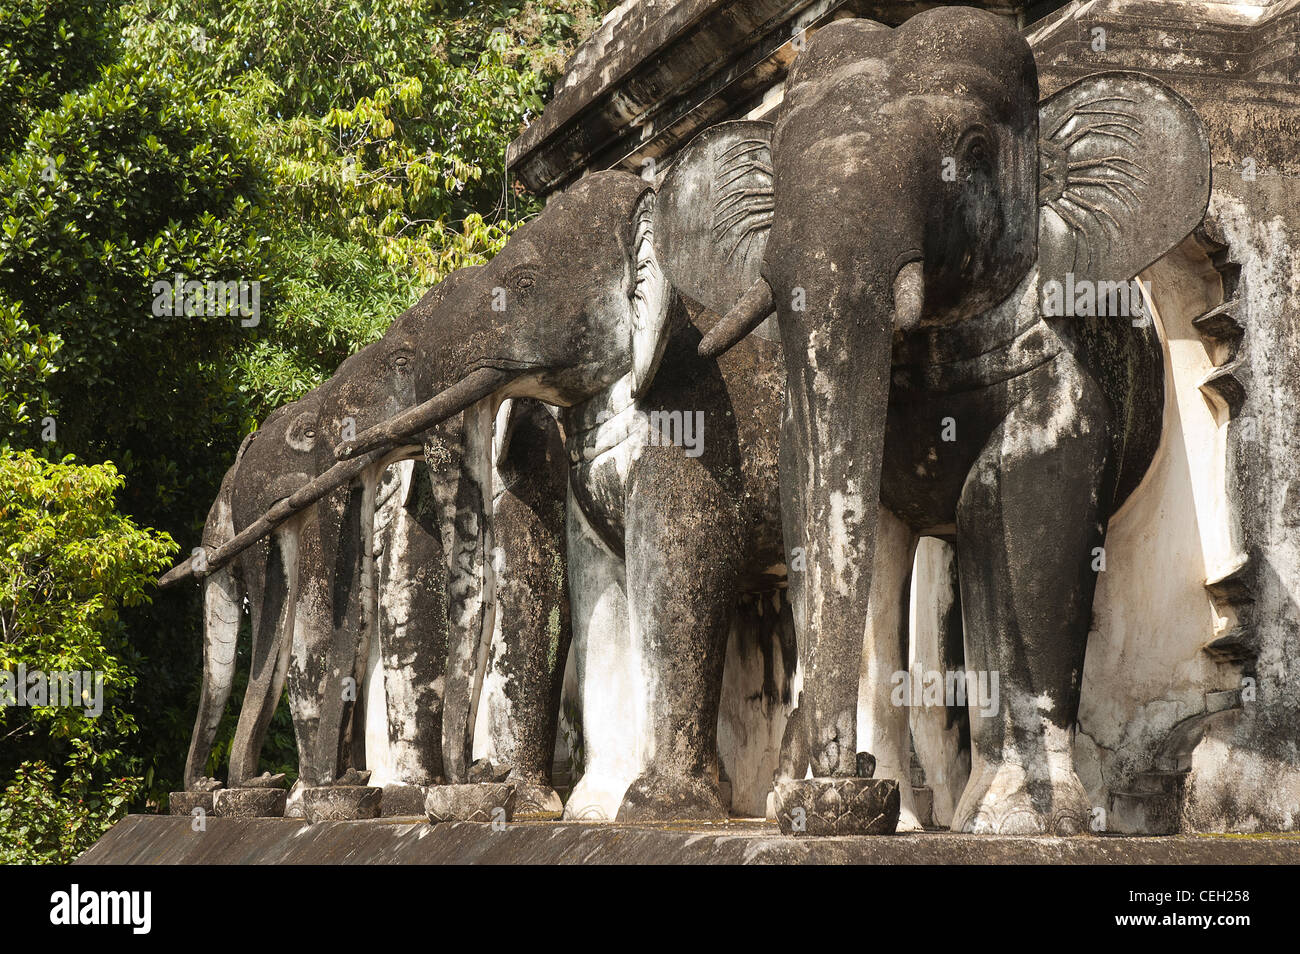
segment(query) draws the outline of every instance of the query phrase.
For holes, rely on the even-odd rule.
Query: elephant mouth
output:
[[[464,374],[457,383],[439,392],[431,398],[385,422],[368,429],[360,434],[352,441],[339,444],[335,449],[336,460],[343,461],[406,441],[464,410],[503,388],[523,374],[528,367],[505,369],[480,361],[481,366]]]
[[[481,358],[466,366],[462,376],[467,376],[481,370],[488,369],[503,371],[516,372],[520,374],[541,369],[542,365],[535,361],[521,361],[516,359],[492,357]]]

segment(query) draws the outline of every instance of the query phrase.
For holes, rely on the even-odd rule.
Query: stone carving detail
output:
[[[361,785],[336,785],[308,788],[303,791],[303,805],[306,819],[310,822],[358,820],[379,817],[383,789]]]

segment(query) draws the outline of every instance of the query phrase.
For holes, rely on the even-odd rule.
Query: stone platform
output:
[[[460,822],[433,826],[419,818],[381,818],[363,821],[308,823],[296,818],[208,818],[205,832],[193,832],[189,817],[130,815],[116,825],[75,863],[80,864],[434,864],[446,863],[609,864],[1064,864],[1300,864],[1300,835],[1248,835],[1140,837],[1107,836],[1047,838],[962,835],[936,831],[892,836],[804,838],[781,835],[775,823],[758,820],[633,825],[517,820],[496,829],[490,824]]]

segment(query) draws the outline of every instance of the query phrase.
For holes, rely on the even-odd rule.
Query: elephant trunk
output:
[[[495,575],[492,561],[494,550],[489,517],[493,494],[491,461],[493,402],[489,397],[464,410],[458,479],[455,486],[454,514],[448,558],[448,648],[442,722],[442,765],[448,783],[466,782],[472,757],[473,736],[488,651],[495,621]]]
[[[875,546],[882,457],[890,382],[891,344],[895,325],[916,323],[923,292],[919,265],[905,264],[892,278],[873,283],[850,278],[833,287],[795,287],[793,282],[774,281],[789,378],[781,439],[781,492],[792,602],[796,618],[804,680],[800,706],[803,750],[816,777],[856,775],[856,715],[859,672]],[[794,766],[797,777],[802,777],[804,766]]]

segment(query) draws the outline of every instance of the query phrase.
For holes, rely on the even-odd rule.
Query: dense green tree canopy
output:
[[[134,791],[113,778],[142,779],[151,800],[175,786],[188,740],[200,663],[197,591],[153,597],[149,578],[182,543],[195,541],[217,486],[243,435],[273,408],[311,389],[431,285],[456,268],[488,259],[537,204],[508,183],[504,148],[541,105],[569,50],[599,22],[601,0],[485,4],[450,0],[0,0],[0,480],[2,484],[0,549],[0,667],[84,665],[105,673],[112,714],[93,721],[79,710],[43,715],[11,708],[0,712],[0,733],[11,746],[0,760],[0,829],[23,833],[28,858],[65,855],[93,836]],[[215,281],[257,302],[256,310],[184,306],[170,289]],[[273,730],[268,762],[289,763],[291,734],[283,723]],[[32,819],[55,815],[78,835],[47,831]],[[51,814],[50,807],[76,797],[94,808]]]

